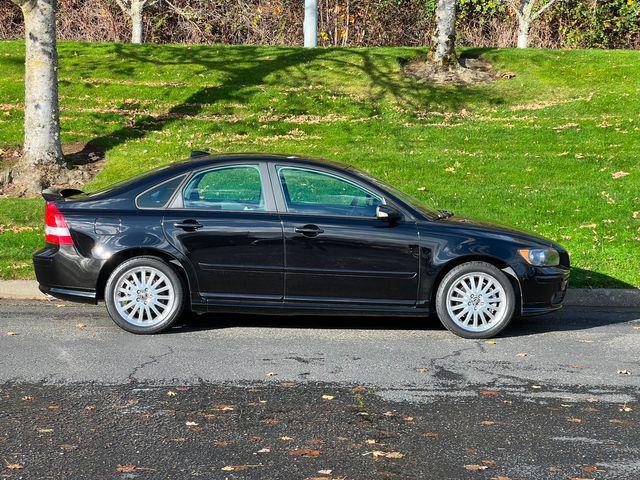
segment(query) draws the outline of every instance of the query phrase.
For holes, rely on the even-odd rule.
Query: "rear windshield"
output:
[[[145,173],[116,183],[102,189],[91,192],[85,192],[83,195],[84,198],[90,198],[99,196],[119,190],[124,189],[135,184],[155,175],[156,174],[170,167],[170,165],[166,165],[149,171]]]

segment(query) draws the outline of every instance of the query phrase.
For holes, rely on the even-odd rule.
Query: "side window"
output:
[[[262,190],[260,171],[257,166],[251,165],[226,166],[199,173],[192,178],[183,191],[183,202],[184,208],[197,209],[238,211],[261,211],[265,210],[264,198]]]
[[[294,167],[278,167],[278,173],[287,206],[287,211],[298,213],[312,213],[330,215],[358,216],[373,217],[376,213],[376,207],[384,203],[382,198],[347,180],[334,175],[318,171]]]
[[[161,208],[165,206],[184,178],[184,175],[181,176],[160,184],[139,196],[136,201],[138,208]]]

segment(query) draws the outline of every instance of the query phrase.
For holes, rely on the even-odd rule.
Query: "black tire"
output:
[[[492,264],[480,261],[473,261],[456,266],[444,276],[438,287],[435,302],[436,310],[441,323],[451,332],[461,337],[469,339],[484,339],[493,337],[503,330],[513,318],[516,302],[514,289],[507,275]],[[474,273],[478,273],[490,276],[501,286],[504,292],[504,306],[494,325],[482,331],[474,331],[466,329],[454,320],[447,307],[447,296],[452,286],[456,284],[466,276]],[[487,325],[491,324],[490,320]]]
[[[157,257],[143,256],[128,259],[117,267],[111,274],[106,284],[104,296],[108,313],[116,324],[123,329],[134,334],[154,334],[168,329],[175,324],[180,317],[184,307],[185,299],[185,290],[180,277],[173,266]],[[114,291],[120,279],[129,272],[142,267],[149,267],[157,270],[164,274],[170,283],[174,293],[174,299],[171,307],[165,317],[160,321],[149,326],[142,326],[131,323],[118,311],[114,297]]]

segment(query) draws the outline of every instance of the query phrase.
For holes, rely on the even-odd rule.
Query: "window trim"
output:
[[[269,180],[269,174],[265,162],[234,162],[232,161],[223,163],[206,166],[189,172],[186,180],[181,184],[174,197],[166,206],[165,210],[215,213],[270,214],[278,213],[275,201]],[[190,208],[184,206],[183,197],[183,191],[192,179],[199,174],[217,170],[241,167],[251,167],[257,170],[260,176],[260,181],[261,191],[264,201],[264,210],[223,210],[208,208]]]
[[[279,173],[279,168],[289,168],[299,170],[304,170],[318,173],[324,175],[334,177],[345,182],[353,185],[365,191],[382,200],[382,204],[388,205],[389,203],[385,195],[380,191],[376,189],[372,189],[369,185],[364,185],[356,179],[344,176],[341,172],[337,172],[313,166],[287,163],[273,163],[270,170],[277,183],[277,190],[279,197],[277,200],[278,213],[282,215],[288,215],[313,216],[325,218],[359,219],[374,220],[377,216],[346,215],[330,214],[326,214],[315,212],[292,212],[288,210],[286,199]],[[272,187],[275,193],[276,189],[273,185],[274,180],[272,177]],[[406,216],[404,209],[400,209],[404,216]]]
[[[182,173],[154,185],[146,189],[137,195],[134,200],[134,203],[137,209],[142,210],[164,210],[173,202],[176,192],[180,191],[184,184],[185,179],[189,177],[188,173]],[[138,202],[140,197],[153,190],[165,184],[173,181],[180,178],[182,178],[178,185],[167,201],[161,206],[155,207],[146,207],[140,206]]]

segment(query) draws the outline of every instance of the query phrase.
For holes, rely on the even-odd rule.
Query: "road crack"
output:
[[[135,378],[138,373],[145,368],[150,365],[157,364],[159,360],[174,353],[173,347],[166,345],[167,351],[159,355],[150,355],[149,357],[150,359],[135,366],[129,374],[127,378],[129,384],[135,384],[140,381],[136,378]]]

